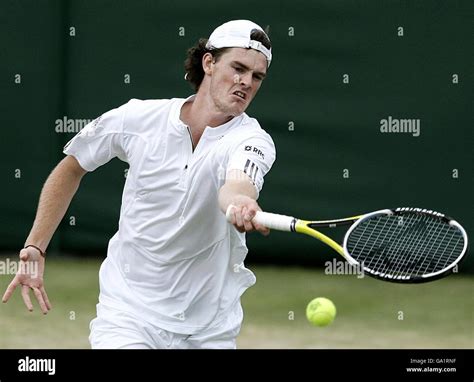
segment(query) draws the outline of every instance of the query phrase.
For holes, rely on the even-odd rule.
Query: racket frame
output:
[[[437,279],[450,272],[457,266],[465,255],[468,245],[468,238],[465,229],[455,220],[438,212],[424,209],[414,208],[397,208],[393,209],[385,209],[372,212],[367,214],[354,216],[341,219],[314,221],[295,219],[292,225],[291,231],[304,234],[315,238],[327,245],[338,253],[350,264],[354,266],[362,266],[364,272],[373,277],[386,281],[401,283],[417,283],[429,281]],[[379,215],[385,215],[402,214],[405,212],[413,212],[430,215],[441,218],[460,231],[464,240],[464,247],[457,259],[446,268],[435,272],[417,277],[407,277],[403,278],[387,277],[387,275],[378,273],[365,266],[353,258],[347,249],[348,239],[353,230],[360,224],[367,220]],[[351,226],[345,234],[342,245],[316,229],[320,227],[327,228],[333,228],[351,224]]]

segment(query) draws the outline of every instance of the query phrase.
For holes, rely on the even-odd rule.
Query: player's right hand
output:
[[[17,274],[7,288],[3,296],[2,300],[5,304],[12,295],[18,285],[21,287],[21,294],[24,302],[27,308],[30,312],[33,311],[33,305],[29,296],[30,288],[34,294],[44,315],[52,308],[44,287],[43,278],[45,263],[45,258],[40,254],[38,250],[32,247],[21,249],[19,256],[20,260]]]
[[[266,227],[253,221],[253,217],[254,218],[257,211],[261,211],[261,209],[255,200],[249,197],[245,196],[240,196],[239,200],[234,202],[235,204],[229,205],[226,215],[229,222],[234,225],[239,232],[248,232],[257,231],[266,236],[270,233],[270,230]]]

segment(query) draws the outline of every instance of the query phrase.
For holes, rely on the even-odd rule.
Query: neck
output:
[[[224,114],[216,109],[211,97],[199,91],[192,102],[184,104],[181,113],[181,118],[183,122],[192,127],[193,130],[202,131],[208,126],[211,127],[217,127],[231,120],[233,116]]]

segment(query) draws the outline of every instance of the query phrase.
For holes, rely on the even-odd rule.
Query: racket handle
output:
[[[255,217],[253,218],[253,222],[260,224],[268,228],[283,231],[292,231],[292,227],[294,224],[295,218],[289,216],[259,211],[257,211]],[[232,209],[237,207],[233,205],[229,205],[226,213],[226,217],[229,222],[231,221],[231,217]]]

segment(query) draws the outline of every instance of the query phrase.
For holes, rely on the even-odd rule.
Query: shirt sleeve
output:
[[[71,155],[75,157],[83,169],[90,172],[105,164],[115,157],[117,157],[126,162],[126,156],[123,144],[123,127],[125,114],[126,104],[107,112],[88,124],[74,137],[64,146],[63,153],[67,155]]]
[[[227,173],[231,170],[240,170],[249,176],[259,193],[263,187],[264,177],[270,170],[276,158],[276,153],[274,144],[269,135],[265,136],[260,136],[249,138],[238,144],[230,155],[227,169]]]

